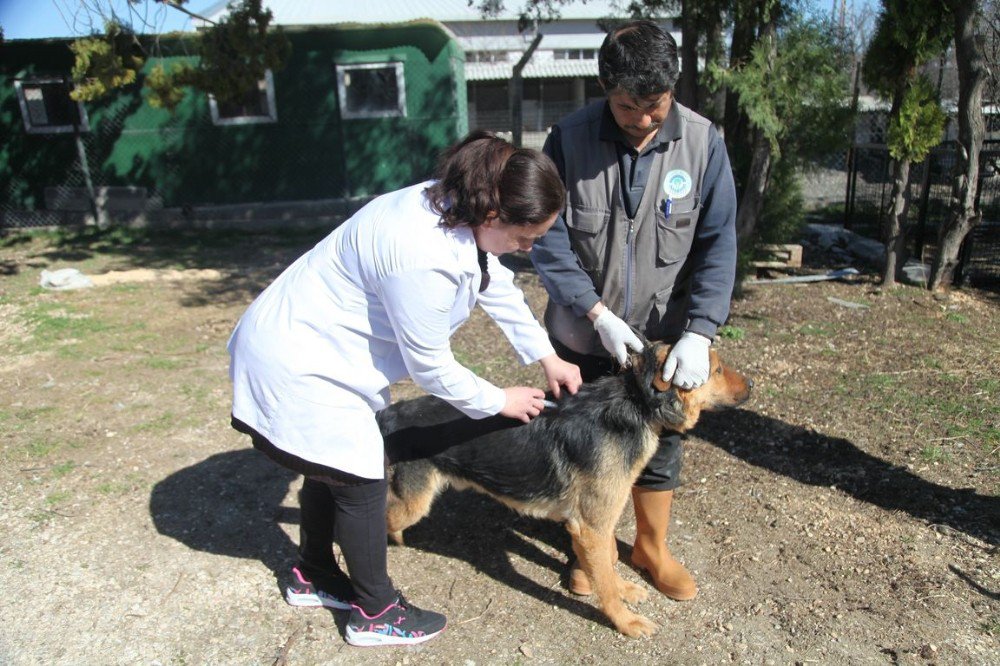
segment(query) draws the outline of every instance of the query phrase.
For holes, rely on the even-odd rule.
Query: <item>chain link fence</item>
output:
[[[955,143],[947,142],[935,148],[922,163],[912,165],[908,187],[907,225],[910,231],[907,248],[912,257],[929,262],[935,253],[938,231],[951,213],[950,203],[954,173],[957,163]],[[1000,286],[1000,141],[986,141],[980,155],[980,171],[978,189],[978,206],[983,219],[965,241],[960,257],[957,278],[972,285],[993,288]],[[845,227],[866,237],[881,239],[882,221],[892,206],[891,157],[886,146],[879,144],[860,144],[852,147],[848,155],[848,188],[845,216]]]
[[[195,222],[200,226],[332,224],[374,195],[417,182],[431,175],[438,153],[467,131],[461,48],[439,24],[416,22],[387,27],[323,26],[288,34],[292,49],[286,67],[266,74],[256,89],[235,103],[218,103],[206,94],[188,88],[173,112],[149,106],[141,80],[155,64],[170,68],[191,59],[184,47],[165,38],[159,55],[148,60],[139,81],[81,105],[70,100],[72,55],[64,40],[17,40],[0,44],[0,125],[5,136],[0,144],[0,229],[131,221],[176,227]]]
[[[88,105],[89,131],[49,134],[11,131],[4,148],[7,161],[20,167],[0,173],[0,229],[59,226],[80,223],[89,218],[125,221],[167,209],[186,215],[192,208],[221,207],[244,204],[277,210],[294,202],[328,202],[391,189],[413,173],[429,173],[441,141],[428,139],[428,127],[454,125],[447,109],[434,109],[424,117],[383,120],[377,132],[358,133],[364,122],[347,125],[316,113],[313,88],[286,94],[277,107],[280,121],[220,128],[204,99],[190,105],[182,121],[150,110],[139,95]],[[886,112],[863,112],[856,119],[854,144],[847,152],[832,155],[802,174],[806,207],[844,210],[844,226],[869,238],[881,239],[881,223],[891,204],[891,162],[886,145]],[[928,261],[935,250],[937,231],[947,218],[956,159],[952,140],[935,148],[924,162],[912,166],[909,184],[909,254]],[[1000,141],[987,141],[982,152],[978,203],[984,219],[964,245],[958,274],[972,285],[1000,285]],[[541,98],[523,100],[522,146],[541,148],[552,125],[579,107],[579,102]],[[468,128],[490,130],[511,138],[511,112],[505,95],[469,96]],[[432,75],[409,64],[407,87],[422,84],[429,99],[457,99],[425,83]],[[9,95],[3,101],[3,107],[17,113]],[[319,146],[340,146],[338,151],[322,150]],[[995,137],[999,128],[987,125]]]
[[[42,169],[22,168],[15,170],[4,179],[0,200],[0,217],[4,228],[25,228],[73,225],[96,213],[95,206],[103,213],[114,217],[144,210],[162,208],[164,198],[159,186],[175,179],[169,176],[178,167],[167,158],[160,162],[157,175],[143,183],[142,177],[123,186],[115,161],[111,159],[112,151],[120,148],[124,154],[149,155],[170,144],[170,129],[146,130],[127,129],[124,122],[131,110],[126,105],[99,110],[99,122],[92,122],[87,132],[12,135],[10,147],[22,164],[32,159],[29,155],[48,156]],[[44,180],[37,178],[39,171],[46,173]]]

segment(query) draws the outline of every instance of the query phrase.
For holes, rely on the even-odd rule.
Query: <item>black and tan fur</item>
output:
[[[389,536],[402,544],[402,531],[428,514],[435,497],[446,487],[471,488],[490,495],[523,514],[564,522],[571,536],[575,553],[593,585],[601,608],[619,631],[630,636],[652,635],[657,627],[650,620],[629,610],[621,601],[633,603],[646,599],[646,589],[620,578],[614,570],[609,544],[633,483],[658,447],[659,434],[665,429],[682,432],[694,426],[702,410],[737,405],[747,400],[753,382],[723,365],[712,350],[710,380],[695,390],[682,390],[662,382],[661,371],[669,346],[651,342],[642,353],[632,356],[629,369],[582,386],[576,395],[565,395],[556,409],[548,409],[528,424],[498,416],[480,420],[469,419],[443,401],[429,396],[397,403],[380,413],[379,420],[392,468],[387,517]]]

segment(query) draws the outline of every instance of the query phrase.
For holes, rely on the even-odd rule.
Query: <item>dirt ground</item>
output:
[[[477,494],[448,492],[427,519],[407,532],[408,546],[390,548],[390,574],[413,602],[448,614],[447,632],[427,644],[406,648],[352,648],[342,641],[344,613],[287,607],[280,595],[297,543],[297,477],[268,462],[228,425],[227,334],[254,295],[319,236],[174,235],[163,237],[110,233],[83,237],[0,238],[0,663],[7,664],[807,664],[1000,664],[1000,499],[1000,303],[994,293],[962,291],[940,299],[913,286],[881,291],[872,279],[747,287],[717,345],[726,361],[755,378],[755,394],[745,408],[705,417],[686,443],[685,485],[677,492],[670,544],[701,585],[697,600],[678,604],[655,593],[637,608],[662,627],[650,640],[619,636],[592,604],[564,591],[569,538],[558,524],[523,518]],[[520,368],[491,323],[479,312],[454,340],[459,360],[500,385],[542,382],[537,367]],[[91,289],[57,292],[38,288],[40,270],[70,267],[93,276],[131,270],[142,279],[109,279]],[[532,306],[544,306],[544,292],[522,258],[513,261]],[[633,530],[629,508],[617,530],[625,578],[643,581],[626,563]],[[404,383],[396,396],[418,393]]]

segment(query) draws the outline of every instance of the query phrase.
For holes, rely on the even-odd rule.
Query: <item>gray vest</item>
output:
[[[603,100],[580,110],[560,123],[568,197],[564,217],[574,252],[605,305],[651,340],[677,340],[687,324],[688,280],[690,270],[684,270],[700,216],[702,183],[707,164],[711,122],[675,102],[673,112],[679,115],[680,138],[670,142],[666,150],[658,153],[634,218],[629,219],[624,205],[615,144],[598,139],[604,105]],[[607,355],[589,319],[576,316],[569,307],[557,305],[550,299],[544,317],[549,334],[571,349],[584,354]],[[669,216],[663,206],[670,193]],[[672,183],[665,183],[669,173]]]

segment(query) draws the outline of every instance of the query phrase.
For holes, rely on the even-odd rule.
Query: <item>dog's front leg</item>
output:
[[[621,633],[631,637],[652,636],[658,629],[657,625],[648,619],[629,610],[622,602],[619,579],[614,571],[608,544],[612,534],[609,530],[598,530],[575,521],[569,521],[566,526],[572,537],[574,551],[584,571],[592,583],[601,609]]]

